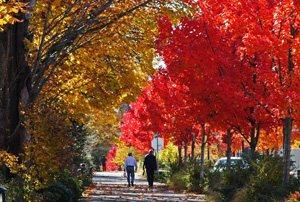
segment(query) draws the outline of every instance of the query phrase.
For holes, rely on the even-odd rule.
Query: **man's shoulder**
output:
[[[145,160],[147,157],[147,159],[151,158],[155,158],[156,157],[152,154],[148,154],[145,156]]]

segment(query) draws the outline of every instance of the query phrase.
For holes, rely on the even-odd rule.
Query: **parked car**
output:
[[[295,148],[297,149],[291,149],[291,164],[292,162],[290,174],[298,178],[300,178],[300,148]],[[279,153],[281,157],[282,155],[283,157],[283,153],[281,149]]]
[[[298,149],[292,149],[291,152],[291,159],[293,163],[292,168],[291,174],[298,178],[300,178],[300,148],[296,148]]]
[[[219,170],[217,171],[222,171],[226,169],[227,163],[227,157],[223,157],[219,159],[218,159],[214,165],[214,169],[215,171]],[[243,168],[247,168],[247,164],[246,163],[242,158],[243,157],[231,157],[231,166],[233,167],[239,165]]]

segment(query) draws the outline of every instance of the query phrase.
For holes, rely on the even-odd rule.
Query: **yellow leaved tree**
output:
[[[116,141],[116,148],[117,146],[116,156],[114,160],[112,161],[118,165],[123,167],[124,166],[124,162],[128,155],[128,153],[132,153],[134,157],[135,157],[137,161],[142,161],[144,156],[143,154],[139,152],[133,147],[127,146],[124,142],[118,141]]]
[[[6,0],[0,0],[0,31],[3,31],[6,25],[13,24],[20,21],[16,15],[20,12],[25,12],[25,4],[21,2],[17,1],[11,1],[7,2]]]
[[[18,20],[10,21],[13,25],[6,25],[0,35],[0,71],[0,149],[22,157],[22,162],[27,166],[21,175],[28,190],[38,190],[47,186],[55,177],[56,173],[66,169],[73,170],[73,161],[78,155],[78,151],[71,146],[75,144],[77,137],[70,135],[72,129],[83,125],[92,133],[100,137],[97,141],[113,141],[119,132],[118,123],[116,112],[121,104],[131,102],[140,91],[154,71],[153,62],[156,56],[155,49],[155,39],[157,32],[156,24],[160,14],[167,14],[175,21],[181,16],[190,12],[186,5],[179,1],[129,0],[116,1],[108,0],[84,1],[72,0],[47,0],[29,1],[24,0],[27,9],[19,8],[19,2],[10,1],[12,6],[18,8]],[[13,36],[17,36],[11,44],[5,42]],[[7,55],[11,60],[17,62],[7,63]],[[18,47],[18,52],[14,52],[12,47]],[[125,145],[119,146],[126,151]],[[6,9],[10,8],[5,4]]]

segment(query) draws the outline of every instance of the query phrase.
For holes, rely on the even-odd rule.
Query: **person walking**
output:
[[[153,186],[154,177],[154,173],[157,169],[157,163],[156,158],[153,154],[153,150],[152,148],[146,156],[144,160],[143,169],[144,171],[146,168],[147,179],[149,187],[150,188],[154,187]]]
[[[134,186],[135,171],[137,170],[137,164],[136,160],[132,155],[132,153],[129,153],[127,158],[126,159],[124,165],[125,163],[124,168],[124,173],[126,170],[127,174],[127,177],[128,187],[133,186]]]
[[[106,171],[106,158],[103,154],[100,161],[101,161],[102,168],[102,171]]]

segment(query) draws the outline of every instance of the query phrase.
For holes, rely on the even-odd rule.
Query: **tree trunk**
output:
[[[287,117],[283,119],[283,158],[284,162],[283,173],[283,184],[286,185],[287,185],[289,180],[290,164],[290,157],[291,147],[291,143],[292,127],[293,121],[291,117]]]
[[[245,149],[245,144],[243,139],[242,141],[242,153],[243,153]]]
[[[195,155],[195,135],[196,134],[192,133],[192,138],[191,151],[191,158],[194,159]]]
[[[287,110],[287,111],[289,115],[283,119],[283,155],[284,161],[283,174],[283,183],[285,186],[288,185],[290,168],[290,161],[291,143],[292,129],[293,125],[292,112],[293,110],[290,105]],[[293,58],[292,49],[291,45],[288,50],[288,74],[290,81],[291,83],[292,82],[291,78],[292,79],[295,66]],[[291,24],[290,29],[290,33],[293,38],[297,35],[297,31]]]
[[[250,132],[250,144],[251,154],[251,158],[252,160],[255,159],[256,155],[256,148],[258,143],[260,132],[260,128],[259,124],[251,123],[252,126]]]
[[[184,162],[187,162],[187,155],[188,151],[186,150],[188,150],[188,146],[187,143],[184,143]]]
[[[5,133],[6,129],[5,131],[6,126],[5,126],[7,121],[6,120],[7,117],[5,115],[5,111],[2,107],[2,109],[0,109],[0,150],[4,150],[6,143],[6,137]]]
[[[0,101],[0,147],[4,150],[17,155],[22,151],[22,138],[24,131],[20,122],[20,111],[21,91],[25,88],[27,88],[26,83],[28,80],[30,71],[25,58],[26,52],[24,42],[25,36],[27,33],[27,22],[24,18],[23,22],[8,26],[6,30],[0,33]]]
[[[200,178],[202,182],[204,178],[204,163],[205,149],[206,139],[205,141],[206,135],[205,128],[205,124],[201,124],[201,150],[200,165]]]
[[[182,163],[182,146],[178,146],[178,164],[181,165]]]
[[[207,159],[210,160],[210,148],[208,144],[207,147]]]
[[[9,45],[8,46],[9,41],[8,40],[10,39],[5,32],[0,33],[0,149],[5,150],[6,150],[7,140],[8,137],[7,133],[8,125],[8,115],[7,111],[8,107],[8,96],[9,92],[8,91],[9,89],[8,84],[9,86],[8,77],[8,70],[9,56],[10,50],[8,49]]]
[[[227,159],[226,166],[227,170],[230,170],[231,168],[231,160],[232,152],[231,148],[232,142],[232,135],[230,129],[227,129],[226,136],[226,143],[227,147],[226,154]]]

